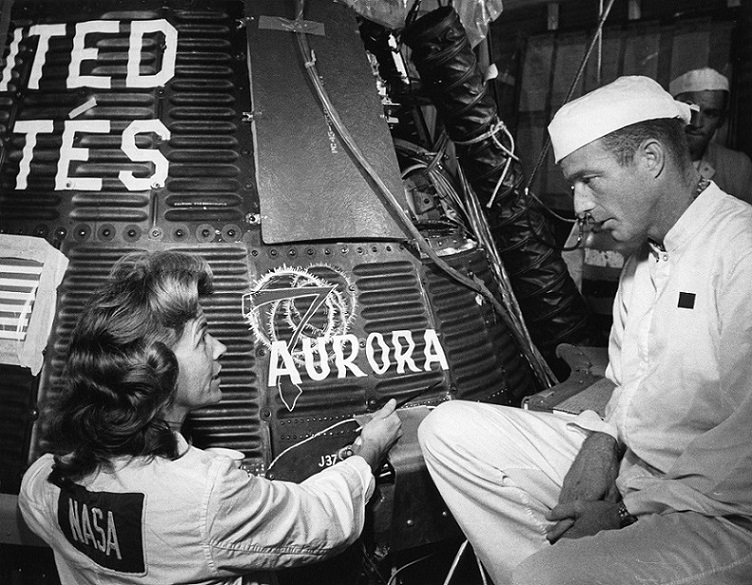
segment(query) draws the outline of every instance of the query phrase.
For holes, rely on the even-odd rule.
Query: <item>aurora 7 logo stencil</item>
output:
[[[243,313],[259,341],[269,348],[268,387],[277,387],[280,397],[291,412],[302,392],[300,388],[302,371],[313,381],[322,381],[330,377],[344,378],[348,376],[365,377],[371,374],[381,375],[394,366],[396,373],[430,371],[434,363],[444,370],[448,369],[447,359],[435,330],[429,328],[423,332],[424,346],[422,351],[416,351],[416,344],[411,330],[397,330],[386,333],[372,332],[363,340],[348,332],[355,317],[356,301],[355,287],[344,273],[330,265],[312,265],[305,269],[283,266],[268,273],[258,280],[251,291],[243,297]],[[356,361],[362,348],[366,358]]]
[[[346,334],[350,323],[354,317],[356,300],[353,286],[345,274],[330,265],[312,265],[305,269],[283,266],[268,273],[258,280],[250,293],[243,296],[243,314],[253,330],[258,341],[265,345],[273,356],[283,351],[285,364],[289,367],[289,362],[305,365],[306,349],[314,338],[318,346],[330,346],[334,336]],[[300,394],[300,388],[291,400],[280,391],[280,396],[289,410],[293,409]],[[278,386],[279,376],[270,376],[269,386]],[[270,374],[275,370],[280,360],[276,359],[270,366]],[[300,384],[300,377],[291,375],[292,383]],[[292,368],[297,374],[297,369],[292,364]]]

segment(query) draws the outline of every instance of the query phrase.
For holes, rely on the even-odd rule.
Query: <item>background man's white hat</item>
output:
[[[548,127],[556,163],[579,148],[626,126],[647,120],[665,118],[681,118],[685,124],[689,122],[691,114],[690,107],[686,104],[678,102],[655,81],[647,77],[639,76],[625,76],[564,105],[555,115]]]
[[[727,77],[721,74],[712,68],[707,67],[689,71],[673,80],[669,85],[669,90],[672,96],[676,96],[683,93],[710,90],[718,90],[729,91],[729,81]]]

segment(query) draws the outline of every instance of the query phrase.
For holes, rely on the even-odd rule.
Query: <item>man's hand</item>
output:
[[[364,424],[360,435],[353,444],[353,454],[363,457],[374,472],[378,469],[382,460],[390,449],[402,435],[401,421],[396,412],[396,400],[391,399]]]
[[[579,538],[597,533],[603,530],[620,529],[619,504],[605,501],[593,501],[575,500],[575,501],[559,505],[546,515],[546,519],[553,521],[558,521],[554,528],[547,534],[547,538],[552,545],[560,538]]]
[[[621,497],[615,483],[619,468],[618,444],[609,434],[594,432],[584,442],[578,454],[564,479],[558,505],[552,509],[549,520],[559,520],[546,536],[553,543],[570,530],[578,524],[575,505],[583,506],[588,503],[616,504]],[[590,520],[583,520],[583,525],[590,525]],[[582,528],[572,533],[577,535]]]
[[[564,479],[559,499],[559,505],[577,500],[617,502],[620,498],[615,482],[618,475],[619,465],[618,446],[615,439],[606,433],[593,432],[584,442],[578,454]]]

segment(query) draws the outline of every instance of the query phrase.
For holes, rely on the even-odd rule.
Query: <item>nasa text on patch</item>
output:
[[[145,569],[142,526],[144,494],[130,493],[92,492],[77,484],[66,481],[58,484],[61,489],[57,513],[59,525],[69,542],[77,549],[103,567],[126,573],[143,573]]]

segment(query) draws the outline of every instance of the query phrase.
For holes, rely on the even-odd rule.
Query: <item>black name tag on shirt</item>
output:
[[[696,295],[694,293],[684,292],[679,292],[678,308],[693,309],[694,307]]]
[[[57,513],[59,526],[69,542],[76,548],[102,567],[125,573],[145,573],[142,526],[144,494],[131,493],[92,492],[70,481],[54,482],[61,488]]]

